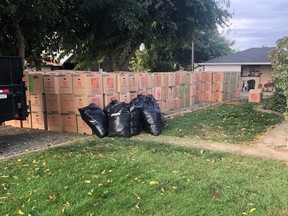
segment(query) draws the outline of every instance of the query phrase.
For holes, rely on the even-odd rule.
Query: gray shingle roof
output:
[[[242,51],[225,56],[213,59],[209,61],[199,64],[202,65],[225,64],[271,64],[268,58],[268,54],[276,47],[263,47],[261,48],[252,48]]]

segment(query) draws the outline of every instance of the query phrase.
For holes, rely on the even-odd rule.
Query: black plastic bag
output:
[[[142,109],[145,103],[146,103],[147,97],[144,95],[139,95],[131,101],[130,104],[132,106]]]
[[[99,108],[96,104],[92,103],[91,104],[85,107],[81,108],[78,109],[80,113],[81,117],[98,137],[102,138],[106,136],[108,132],[108,120],[107,116],[101,108]]]
[[[147,95],[145,103],[142,109],[142,120],[143,130],[153,135],[159,135],[162,133],[164,126],[164,119],[159,107],[158,103],[152,95]]]
[[[112,109],[114,105],[119,104],[119,101],[117,100],[113,100],[104,108],[104,112],[105,112],[107,116],[111,111],[111,109]]]
[[[109,124],[108,129],[108,136],[113,137],[113,136],[126,137],[131,137],[131,128],[130,121],[131,119],[129,109],[128,110],[129,106],[125,103],[124,102],[122,103],[115,103],[112,107],[112,104],[108,113]]]
[[[142,109],[134,106],[132,105],[131,104],[129,108],[130,114],[130,118],[131,134],[132,136],[137,135],[139,135],[141,131],[142,127],[141,115]]]

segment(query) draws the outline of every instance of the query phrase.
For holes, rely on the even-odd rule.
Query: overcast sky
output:
[[[230,12],[234,14],[231,20],[230,29],[231,30],[225,29],[225,36],[235,41],[234,49],[242,50],[254,47],[270,46],[276,46],[276,41],[281,38],[288,35],[288,0],[252,0],[248,1],[240,0],[230,0],[231,3]]]

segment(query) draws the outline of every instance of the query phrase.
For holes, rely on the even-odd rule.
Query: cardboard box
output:
[[[62,94],[72,94],[74,93],[73,88],[73,82],[72,75],[71,71],[70,73],[64,72],[66,73],[59,74],[59,93]]]
[[[190,79],[189,73],[190,75],[190,73],[186,71],[182,71],[184,72],[181,72],[180,80],[180,84],[183,85],[189,85]]]
[[[174,98],[169,98],[168,101],[168,108],[169,110],[173,110],[174,108]]]
[[[230,83],[231,81],[231,72],[224,72],[224,82],[226,83]]]
[[[117,93],[120,95],[118,97],[120,102],[130,103],[131,99],[130,96],[130,92],[125,92],[127,93]]]
[[[26,120],[22,120],[22,127],[25,128],[32,128],[32,121],[31,114],[28,114],[28,117],[27,115]]]
[[[45,73],[36,72],[38,73],[34,72],[29,72],[29,79],[30,93],[33,94],[40,93],[44,93],[43,80],[43,74]]]
[[[139,89],[139,85],[138,87],[139,81],[139,79],[138,74],[134,73],[129,73],[129,90],[132,91],[138,91]]]
[[[169,77],[168,73],[161,73],[161,87],[168,87],[168,77]]]
[[[184,108],[184,97],[179,97],[178,100],[179,98],[178,103],[178,108]]]
[[[47,113],[47,130],[52,131],[59,131],[59,132],[63,131],[63,127],[62,118],[60,113]]]
[[[175,84],[176,86],[181,84],[181,72],[175,72]]]
[[[224,96],[223,92],[212,92],[211,100],[213,101],[220,102],[224,101]]]
[[[202,101],[202,93],[198,91],[196,91],[194,98],[195,96],[195,103],[197,103],[201,101]]]
[[[167,113],[169,110],[168,100],[161,100],[156,102],[158,103],[161,113]]]
[[[168,75],[168,87],[174,87],[175,85],[175,72],[169,72]]]
[[[146,78],[146,88],[149,89],[154,88],[155,81],[154,76],[154,74],[152,73],[147,73]]]
[[[45,99],[45,95],[42,93],[34,93],[36,94],[32,94],[30,95],[31,103],[31,111],[34,112],[45,112],[46,110]]]
[[[194,70],[193,75],[193,79],[192,77],[193,83],[202,82],[202,72],[195,72]]]
[[[87,125],[85,121],[84,122],[80,115],[76,115],[77,125],[77,129],[78,133],[83,134],[85,134],[92,135],[93,133],[92,129]]]
[[[63,114],[61,115],[62,119],[63,127],[63,131],[68,132],[73,132],[77,133],[77,124],[76,115],[74,114]]]
[[[78,73],[72,74],[73,86],[73,91],[75,95],[84,95],[99,94],[103,94],[103,88],[102,75],[101,73],[97,73],[93,72],[95,73]],[[114,81],[115,81],[113,90],[116,91],[116,77],[114,77]]]
[[[202,82],[207,82],[212,83],[212,76],[213,78],[212,74],[213,76],[212,72],[202,72]]]
[[[25,83],[26,87],[29,87],[30,86],[29,75],[29,71],[25,70],[24,72],[23,70],[23,75],[22,79]]]
[[[211,92],[212,90],[212,83],[210,82],[203,82],[201,88],[201,90],[207,92]]]
[[[212,92],[202,92],[202,95],[201,96],[203,101],[211,101],[212,99]]]
[[[183,88],[183,95],[185,96],[189,96],[189,86],[188,85],[184,85]]]
[[[146,88],[144,89],[142,89],[138,91],[138,95],[147,95],[147,91]]]
[[[213,72],[212,75],[212,82],[217,82],[224,83],[225,81],[224,76],[224,72]]]
[[[156,100],[161,100],[162,92],[161,90],[163,89],[160,87],[154,87],[154,91],[153,95]]]
[[[147,74],[148,73],[140,73],[138,78],[139,82],[138,87],[139,85],[139,90],[147,89],[146,88]]]
[[[117,76],[117,92],[120,93],[125,93],[129,91],[129,77],[127,73],[124,73],[120,72],[122,73],[117,73],[116,78]]]
[[[189,88],[189,96],[192,97],[190,96],[195,96],[196,92],[196,85],[194,84],[195,85],[190,85]]]
[[[176,109],[180,108],[180,100],[177,96],[175,99],[174,97],[174,109]]]
[[[175,87],[168,87],[168,99],[174,99],[175,97]]]
[[[46,116],[44,112],[31,112],[32,126],[33,129],[37,129],[46,130],[47,128],[47,121]]]
[[[137,97],[138,96],[138,92],[130,92],[130,101],[131,101]]]
[[[190,105],[190,97],[188,96],[183,96],[183,107],[189,107]]]
[[[154,93],[154,88],[148,88],[147,90],[146,88],[146,92],[147,94],[145,95],[153,95]]]
[[[74,112],[77,114],[79,114],[79,110],[77,109],[85,107],[92,103],[96,104],[99,108],[103,109],[104,108],[103,99],[103,95],[101,94],[97,94],[95,95],[74,95],[74,101],[75,105],[74,108],[75,108]]]
[[[160,73],[154,73],[154,87],[161,87],[162,83],[162,74]]]
[[[212,85],[212,91],[215,92],[220,92],[224,91],[224,83],[222,82],[213,82]]]
[[[261,103],[263,100],[263,91],[258,89],[251,89],[248,94],[248,102],[257,103]]]
[[[105,94],[104,97],[104,107],[105,107],[113,100],[119,100],[118,95],[118,93],[107,93],[109,94]]]
[[[202,90],[202,83],[201,82],[197,82],[196,84],[195,82],[195,86],[196,92],[201,92]]]
[[[59,94],[59,74],[57,73],[47,73],[43,75],[44,91],[45,93],[52,94]]]
[[[45,95],[46,105],[46,111],[49,113],[62,113],[61,106],[61,99],[59,94],[47,94]]]
[[[60,94],[61,106],[61,113],[66,114],[64,113],[69,114],[67,113],[71,114],[75,114],[75,98],[73,94],[62,94],[61,96]]]
[[[21,128],[21,121],[19,120],[8,120],[10,121],[5,121],[5,125],[8,126],[17,127]]]
[[[195,96],[191,96],[189,102],[189,106],[194,106],[196,103]]]
[[[161,92],[161,99],[166,101],[168,98],[168,87],[162,87]]]
[[[235,98],[239,98],[240,96],[240,89],[235,89]]]

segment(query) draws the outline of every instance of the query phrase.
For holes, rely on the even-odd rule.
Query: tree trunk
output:
[[[16,23],[15,26],[16,31],[17,43],[17,55],[23,58],[23,62],[25,58],[25,40],[24,35],[23,35],[21,30],[20,27],[19,23]]]
[[[124,71],[128,71],[129,70],[128,66],[129,68],[129,62],[134,55],[137,50],[141,44],[141,42],[138,42],[134,47],[130,53],[125,59],[123,63],[120,68],[120,69]]]

